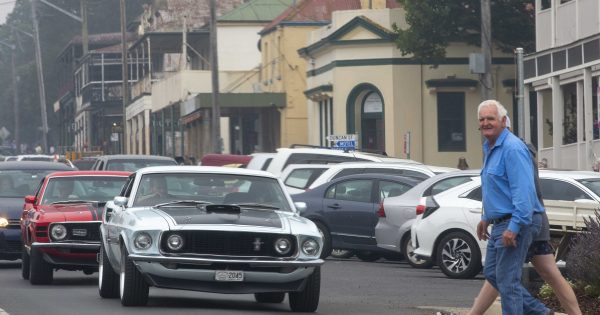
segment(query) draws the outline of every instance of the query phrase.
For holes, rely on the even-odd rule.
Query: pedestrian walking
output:
[[[505,128],[507,110],[497,100],[487,100],[478,105],[479,128],[485,140],[483,146],[484,162],[481,174],[483,205],[484,211],[480,222],[477,227],[477,234],[480,239],[488,239],[484,275],[487,281],[500,293],[503,315],[537,314],[543,315],[553,313],[530,294],[521,284],[522,268],[528,249],[532,242],[533,236],[538,234],[541,227],[543,207],[537,197],[534,179],[534,166],[527,146],[517,137]],[[488,234],[488,227],[492,223],[491,233]]]
[[[528,250],[526,262],[530,261],[542,279],[551,286],[553,290],[567,314],[574,315],[582,315],[581,311],[579,307],[575,293],[558,268],[554,259],[554,250],[550,242],[550,235],[548,218],[544,210],[542,214],[542,223],[540,231],[533,239],[533,241]],[[486,280],[467,315],[483,315],[485,311],[489,308],[498,296],[498,291]],[[537,198],[543,206],[543,201],[539,185],[539,178],[536,166],[534,172]],[[534,165],[538,165],[535,160],[536,150],[528,145]],[[511,131],[511,122],[507,115],[505,123],[505,128]]]

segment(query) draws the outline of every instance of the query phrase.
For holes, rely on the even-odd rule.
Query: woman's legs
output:
[[[532,257],[531,262],[542,279],[551,286],[555,294],[559,300],[562,306],[569,315],[582,315],[575,295],[573,290],[569,284],[564,278],[560,272],[555,262],[554,257],[551,253],[546,255],[537,255]]]
[[[496,299],[498,295],[497,290],[486,280],[474,302],[474,303],[468,314],[469,315],[482,315],[493,303]]]

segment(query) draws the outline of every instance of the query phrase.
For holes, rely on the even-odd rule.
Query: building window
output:
[[[329,142],[326,137],[333,133],[333,98],[327,98],[322,100],[318,102],[319,110],[319,119],[320,141],[320,146],[328,146]]]
[[[443,152],[466,152],[465,114],[465,94],[462,92],[441,92],[437,94],[438,133],[438,151]]]
[[[541,10],[551,9],[549,8],[551,8],[552,0],[541,0]]]

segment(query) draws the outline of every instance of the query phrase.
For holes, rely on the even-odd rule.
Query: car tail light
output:
[[[384,218],[385,217],[386,217],[385,209],[384,208],[383,202],[382,200],[379,204],[379,208],[377,212],[378,217]]]
[[[425,204],[426,202],[426,197],[421,197],[420,200],[419,204],[416,207],[416,215],[420,215],[424,213],[426,208]]]

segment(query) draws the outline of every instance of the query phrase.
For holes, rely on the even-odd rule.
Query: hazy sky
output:
[[[14,5],[16,1],[14,0],[0,0],[0,24],[4,24],[7,14],[11,12],[13,9]]]

